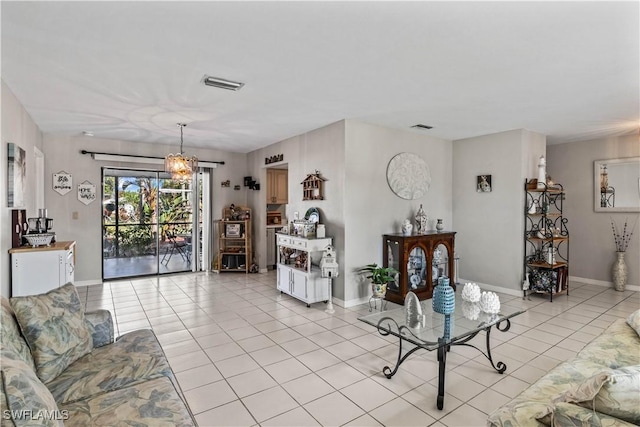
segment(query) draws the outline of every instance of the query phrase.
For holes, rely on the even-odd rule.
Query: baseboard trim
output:
[[[506,294],[508,295],[522,297],[523,293],[522,289],[516,290],[518,289],[511,289],[498,286],[478,282],[474,282],[469,280],[463,279],[459,279],[459,284],[463,285],[468,282],[472,282],[477,284],[481,289],[485,291],[489,291]]]
[[[571,281],[600,286],[602,287],[613,288],[613,283],[611,282],[591,279],[587,278],[583,278],[574,276],[569,276],[569,280]],[[636,285],[626,285],[625,290],[640,292],[640,286]]]
[[[332,298],[333,303],[343,308],[348,308],[356,306],[363,304],[368,303],[369,299],[369,297],[361,297],[363,298],[349,300],[347,301],[335,298]]]
[[[86,286],[101,285],[103,284],[102,280],[98,279],[95,279],[91,280],[75,281],[74,284],[76,286]]]

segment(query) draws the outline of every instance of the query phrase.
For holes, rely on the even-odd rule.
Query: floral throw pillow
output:
[[[68,284],[41,295],[18,297],[11,298],[10,302],[24,336],[31,350],[35,362],[37,375],[45,384],[54,379],[72,363],[92,350],[93,345],[91,332],[85,322],[84,311],[76,290],[72,284]]]
[[[616,369],[607,369],[589,378],[561,395],[556,401],[575,403],[581,406],[637,425],[640,424],[640,364]]]
[[[632,313],[626,320],[627,324],[633,328],[640,337],[640,309]]]
[[[3,418],[8,416],[17,427],[63,427],[64,412],[59,411],[56,403],[51,393],[47,388],[38,378],[33,370],[22,360],[7,358],[3,358],[1,371],[3,391],[6,397],[9,411],[2,414]]]

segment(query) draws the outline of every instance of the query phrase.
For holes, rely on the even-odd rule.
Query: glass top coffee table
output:
[[[499,331],[504,332],[510,330],[510,319],[526,311],[504,306],[498,314],[489,314],[481,312],[477,303],[471,303],[464,301],[460,298],[460,292],[456,292],[455,311],[449,315],[444,315],[433,311],[431,299],[419,302],[422,309],[423,317],[418,320],[414,318],[408,319],[405,311],[405,307],[363,316],[359,320],[376,327],[379,333],[384,336],[391,335],[399,338],[399,350],[396,365],[393,371],[389,366],[385,366],[382,371],[386,377],[390,379],[406,359],[417,350],[437,351],[437,357],[439,364],[439,378],[437,404],[438,409],[442,410],[444,403],[444,397],[446,361],[446,356],[452,346],[462,345],[472,347],[481,352],[489,361],[494,369],[500,374],[504,373],[507,367],[503,362],[494,363],[491,353],[490,340],[490,333],[494,327]],[[486,352],[469,342],[482,331],[486,331]],[[404,341],[414,345],[406,354],[402,355],[402,346]]]

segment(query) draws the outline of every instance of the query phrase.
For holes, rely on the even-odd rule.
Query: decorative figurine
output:
[[[475,283],[470,282],[465,284],[461,294],[462,300],[472,302],[479,302],[481,295],[480,287]]]
[[[546,161],[544,155],[542,155],[539,160],[538,167],[538,172],[537,189],[542,189],[543,191],[546,187]]]
[[[480,308],[483,312],[491,314],[497,314],[500,310],[500,303],[499,298],[497,294],[493,292],[482,292],[482,294],[479,303]]]
[[[411,328],[415,328],[424,327],[426,318],[422,311],[422,307],[419,300],[417,296],[414,292],[409,291],[405,298],[405,308],[406,324]]]
[[[425,212],[424,212],[422,204],[421,203],[419,209],[415,215],[415,219],[417,228],[417,233],[420,234],[424,234],[427,230],[427,224],[428,218]]]

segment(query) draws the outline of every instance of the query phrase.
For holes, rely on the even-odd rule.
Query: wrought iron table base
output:
[[[493,326],[501,332],[507,332],[510,328],[510,319],[505,319],[469,335],[458,341],[452,341],[447,344],[444,338],[438,338],[437,358],[439,367],[437,406],[439,410],[443,409],[444,404],[446,357],[452,346],[461,345],[474,348],[479,351],[488,359],[492,366],[499,374],[503,374],[508,367],[501,361],[494,363],[491,353],[490,342],[490,333]],[[402,352],[402,343],[405,338],[399,337],[399,345],[398,358],[393,371],[389,366],[385,366],[382,371],[385,376],[390,379],[394,376],[403,362],[416,351],[425,348],[418,346],[413,348],[403,355]],[[391,321],[395,323],[398,328],[399,333],[402,334],[403,329],[407,331],[416,338],[409,328],[405,326],[398,326],[396,322],[390,318],[382,318],[378,324],[378,330],[381,335],[385,336],[390,334],[389,330],[382,327],[381,326],[384,321]],[[474,345],[467,343],[482,331],[486,331],[486,352]],[[421,341],[426,345],[433,345],[437,343]],[[503,322],[505,327],[500,327]]]

